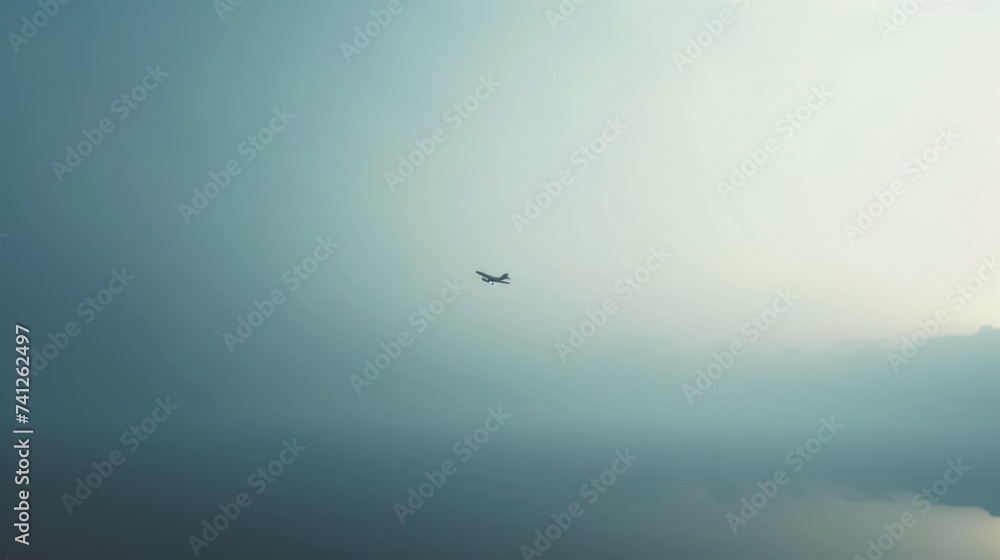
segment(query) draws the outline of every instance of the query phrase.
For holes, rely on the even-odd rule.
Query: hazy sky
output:
[[[1000,551],[998,473],[996,392],[1000,352],[1000,87],[1000,18],[996,2],[810,2],[744,1],[433,2],[404,0],[386,24],[371,23],[389,2],[244,2],[227,12],[207,2],[70,2],[25,42],[11,38],[40,7],[32,1],[5,2],[0,12],[6,37],[0,230],[3,316],[33,326],[36,353],[72,320],[83,331],[36,375],[39,427],[37,520],[41,553],[188,556],[190,534],[294,436],[310,448],[203,556],[396,557],[515,558],[588,481],[627,448],[641,458],[544,558],[851,559],[912,506],[911,497],[943,476],[949,461],[964,459],[971,468],[885,557],[995,559]],[[61,499],[166,394],[183,408],[72,516]],[[400,525],[393,508],[498,406],[513,416],[412,520]],[[725,519],[766,480],[832,415],[847,426],[737,535]],[[135,279],[99,312],[80,312],[123,266]],[[233,345],[237,326],[277,289],[283,296],[261,326]],[[410,341],[378,378],[362,381],[366,364],[401,336]],[[104,118],[114,128],[68,172],[67,148],[96,135]],[[570,332],[607,305],[616,310],[576,349]],[[930,342],[911,355],[900,348],[934,316]],[[141,508],[150,522],[125,536],[111,530]],[[510,286],[486,286],[473,271],[512,275]],[[204,186],[228,166],[232,174],[218,194]],[[366,23],[378,36],[355,43]],[[434,303],[451,284],[455,301]],[[697,379],[714,362],[723,374]]]

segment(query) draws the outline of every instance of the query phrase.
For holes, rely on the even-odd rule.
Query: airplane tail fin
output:
[[[510,277],[508,273],[504,273],[500,278],[501,280],[505,280],[510,279]]]

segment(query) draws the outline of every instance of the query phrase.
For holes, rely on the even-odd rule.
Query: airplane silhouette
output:
[[[485,273],[478,271],[475,272],[481,276],[482,276],[482,281],[491,283],[491,285],[495,283],[508,284],[509,274],[505,273],[500,277],[495,277]]]

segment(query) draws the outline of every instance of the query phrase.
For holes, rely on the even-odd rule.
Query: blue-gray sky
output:
[[[33,546],[7,548],[11,558],[78,556],[181,558],[195,555],[189,537],[244,490],[254,502],[197,557],[524,558],[535,537],[575,500],[585,508],[543,558],[851,559],[909,510],[918,520],[885,557],[995,559],[1000,551],[996,396],[1000,349],[1000,136],[998,11],[992,2],[844,2],[798,4],[760,0],[657,2],[244,2],[229,9],[221,2],[69,2],[48,18],[36,1],[3,4],[3,205],[0,209],[3,317],[31,326],[34,352]],[[401,524],[396,506],[448,459],[459,465],[433,497]],[[783,468],[791,480],[734,534],[728,515]],[[307,448],[258,496],[247,478],[294,439]],[[121,436],[168,396],[181,407],[132,452]],[[579,490],[627,450],[640,458],[591,505]],[[832,416],[845,425],[799,472],[787,458]],[[127,460],[80,504],[68,508],[76,485],[117,449]],[[464,463],[455,446],[499,409],[512,416]],[[951,460],[970,467],[925,514],[911,498],[944,477]],[[475,270],[512,275],[509,287],[480,283]],[[102,138],[85,156],[66,155],[88,139]]]

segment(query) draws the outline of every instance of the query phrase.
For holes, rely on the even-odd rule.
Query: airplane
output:
[[[509,284],[509,274],[505,273],[500,277],[495,277],[479,271],[475,272],[481,276],[482,276],[482,281],[491,283],[491,285],[495,283]]]

